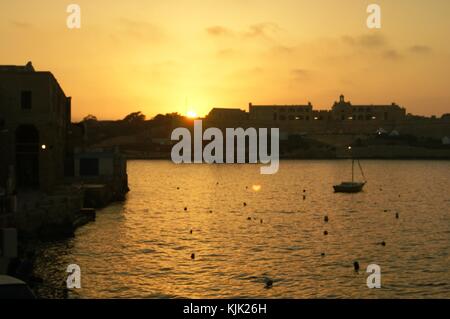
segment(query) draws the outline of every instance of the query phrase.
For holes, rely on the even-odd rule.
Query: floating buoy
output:
[[[306,198],[305,194],[304,196],[303,194],[303,200],[307,199]]]
[[[321,256],[324,257],[325,255],[324,251],[323,253],[322,251]]]
[[[399,213],[396,213],[395,217],[397,218],[395,219],[399,219]]]
[[[358,272],[360,268],[359,263],[360,262],[356,261],[352,264],[354,265],[354,269],[357,273]]]
[[[177,190],[181,189],[179,188],[181,187],[177,187]]]
[[[328,235],[328,231],[325,230],[324,233],[324,235]]]
[[[214,211],[210,210],[209,209],[209,213],[212,213]]]
[[[383,246],[386,246],[385,240],[384,242],[383,240],[380,244]]]
[[[262,224],[263,223],[263,219],[260,219],[260,223]]]
[[[303,193],[307,192],[306,191],[306,189],[303,189]]]
[[[248,217],[247,220],[251,220],[251,217]]]
[[[245,201],[243,204],[244,207],[248,205],[247,204]]]
[[[190,231],[190,234],[194,233],[193,232],[192,228]]]
[[[272,288],[273,284],[273,280],[270,279],[266,279],[265,284],[265,288]]]
[[[195,259],[195,255],[193,252],[191,255],[191,259],[194,260]]]
[[[324,221],[327,222],[329,221],[329,219],[327,215],[324,217]]]
[[[187,207],[184,207],[184,211],[187,211]]]

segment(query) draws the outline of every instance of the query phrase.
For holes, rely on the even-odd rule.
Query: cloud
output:
[[[206,29],[206,30],[209,35],[214,36],[228,36],[233,35],[233,31],[225,27],[221,26],[212,26]]]
[[[166,36],[162,30],[157,26],[151,23],[144,21],[136,20],[125,18],[120,18],[118,25],[122,32],[123,32],[128,36],[141,40],[152,41],[159,41],[163,40]]]
[[[298,68],[294,68],[296,69],[292,69],[291,72],[295,79],[298,80],[303,80],[310,79],[311,75],[311,71],[306,69]]]
[[[271,52],[275,54],[290,54],[295,53],[296,49],[295,47],[282,45],[276,45],[271,48]]]
[[[232,49],[230,48],[226,48],[228,49],[222,49],[217,52],[217,56],[220,58],[229,58],[234,56],[236,52]]]
[[[20,21],[13,20],[9,22],[12,24],[10,25],[14,25],[12,26],[23,29],[28,29],[32,27],[33,26],[29,23]]]
[[[383,52],[383,57],[390,60],[394,60],[397,61],[403,58],[403,57],[397,50],[393,49],[390,49]]]
[[[356,37],[346,36],[342,36],[342,41],[346,44],[353,46],[357,46],[365,48],[379,48],[383,47],[387,45],[387,41],[385,37],[381,35],[377,34],[365,34]]]
[[[432,49],[431,47],[424,45],[414,45],[408,48],[409,52],[417,54],[426,54],[431,53]]]
[[[274,23],[268,22],[263,23],[255,24],[249,26],[246,30],[234,31],[231,29],[223,26],[217,25],[206,28],[206,32],[211,36],[215,37],[234,36],[238,36],[242,38],[262,38],[271,39],[275,33],[279,31],[280,29],[278,25]]]
[[[244,36],[252,38],[255,37],[272,38],[272,35],[280,30],[279,26],[275,23],[265,22],[266,23],[261,23],[253,25],[250,26],[248,30],[243,33]]]

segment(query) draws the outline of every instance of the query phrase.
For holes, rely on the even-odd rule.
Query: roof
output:
[[[4,275],[0,275],[0,286],[5,285],[26,285],[25,282],[14,277]]]
[[[35,70],[32,64],[32,62],[28,62],[27,64],[23,66],[13,65],[0,65],[0,71],[7,72],[35,72]]]

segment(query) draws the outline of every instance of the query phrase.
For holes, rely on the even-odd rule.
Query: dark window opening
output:
[[[99,174],[99,162],[98,158],[83,158],[81,159],[80,160],[80,176],[98,176]]]
[[[24,109],[31,109],[32,107],[32,92],[30,91],[22,91],[21,94],[21,108]]]

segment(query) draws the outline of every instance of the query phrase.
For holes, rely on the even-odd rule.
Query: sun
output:
[[[198,117],[197,113],[195,111],[191,110],[190,110],[186,113],[187,117],[194,119]]]

